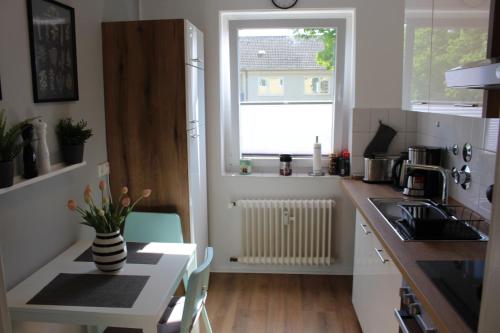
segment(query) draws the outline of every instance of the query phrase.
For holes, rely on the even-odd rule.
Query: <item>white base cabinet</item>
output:
[[[403,278],[401,274],[369,227],[365,220],[358,210],[356,211],[355,244],[352,301],[359,321],[364,333],[397,333],[400,328],[394,316],[394,308],[399,309],[400,304],[399,289],[402,285]]]

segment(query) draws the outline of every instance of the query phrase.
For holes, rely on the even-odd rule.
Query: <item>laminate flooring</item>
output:
[[[351,300],[352,276],[256,274],[212,273],[210,279],[210,286],[207,302],[207,309],[214,333],[324,333],[328,332],[343,333],[362,333]]]

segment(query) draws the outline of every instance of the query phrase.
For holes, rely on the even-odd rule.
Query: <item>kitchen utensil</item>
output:
[[[418,170],[409,170],[405,177],[405,187],[402,193],[409,196],[424,197],[433,197],[438,195],[441,182],[440,176],[437,172]],[[433,165],[441,165],[441,148],[437,147],[415,146],[410,146],[408,152],[408,165],[414,164]]]
[[[406,172],[406,167],[408,163],[408,152],[401,152],[399,157],[394,164],[392,170],[392,180],[395,186],[399,188],[404,188],[405,186]]]
[[[364,176],[363,181],[369,183],[377,183],[392,182],[392,173],[393,167],[396,162],[399,158],[399,156],[376,156],[372,157],[364,157]]]

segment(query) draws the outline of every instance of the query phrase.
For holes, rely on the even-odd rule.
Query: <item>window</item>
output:
[[[239,87],[247,91],[240,91],[240,96],[246,96],[239,103],[239,116],[240,152],[242,156],[275,155],[282,153],[301,155],[310,155],[315,137],[319,136],[324,148],[323,153],[332,152],[333,132],[334,97],[329,88],[330,77],[335,77],[335,46],[336,28],[316,28],[302,27],[286,29],[280,28],[238,29],[238,47]],[[283,85],[286,79],[287,85],[286,92]]]
[[[283,78],[273,77],[269,77],[265,78],[258,78],[258,90],[257,92],[258,96],[282,96],[284,93],[284,82]]]
[[[318,11],[297,11],[298,19],[291,19],[280,12],[221,12],[220,39],[220,90],[222,138],[224,165],[224,172],[236,172],[241,157],[250,157],[257,172],[275,172],[277,155],[285,153],[294,155],[294,167],[302,171],[310,167],[313,144],[317,135],[322,145],[323,155],[345,148],[348,142],[347,133],[342,129],[348,127],[349,117],[342,115],[352,109],[353,91],[352,77],[345,77],[345,64],[349,63],[349,74],[353,73],[353,62],[348,59],[345,51],[349,50],[349,59],[354,59],[353,46],[353,12],[347,11],[338,12],[326,10]],[[346,49],[346,26],[351,34],[349,45]],[[345,85],[347,89],[340,89]]]
[[[329,92],[330,78],[328,77],[305,77],[304,82],[304,94],[308,95],[329,94],[330,90]]]

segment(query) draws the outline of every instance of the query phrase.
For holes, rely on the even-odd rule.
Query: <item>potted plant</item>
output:
[[[60,119],[56,127],[56,133],[60,143],[63,162],[67,165],[77,164],[83,162],[84,146],[85,142],[93,135],[92,129],[87,128],[87,122],[83,119],[78,122],[74,123],[71,118],[63,118],[65,119]]]
[[[84,200],[87,206],[85,209],[79,206],[75,200],[69,200],[67,205],[70,210],[75,211],[83,218],[82,224],[94,228],[96,233],[96,237],[92,246],[92,254],[94,262],[98,269],[105,272],[111,272],[120,270],[125,264],[127,256],[127,251],[126,244],[120,232],[123,224],[127,216],[142,199],[147,198],[151,195],[151,190],[147,189],[143,190],[141,196],[133,202],[128,193],[128,187],[121,188],[121,193],[117,201],[113,202],[111,196],[106,193],[106,183],[100,180],[99,187],[101,200],[101,204],[96,204],[94,200],[92,189],[88,184],[84,191]]]
[[[14,175],[14,159],[21,151],[24,144],[18,140],[23,128],[33,119],[28,119],[12,126],[7,129],[7,121],[4,109],[0,113],[0,188],[9,187],[13,185]]]

